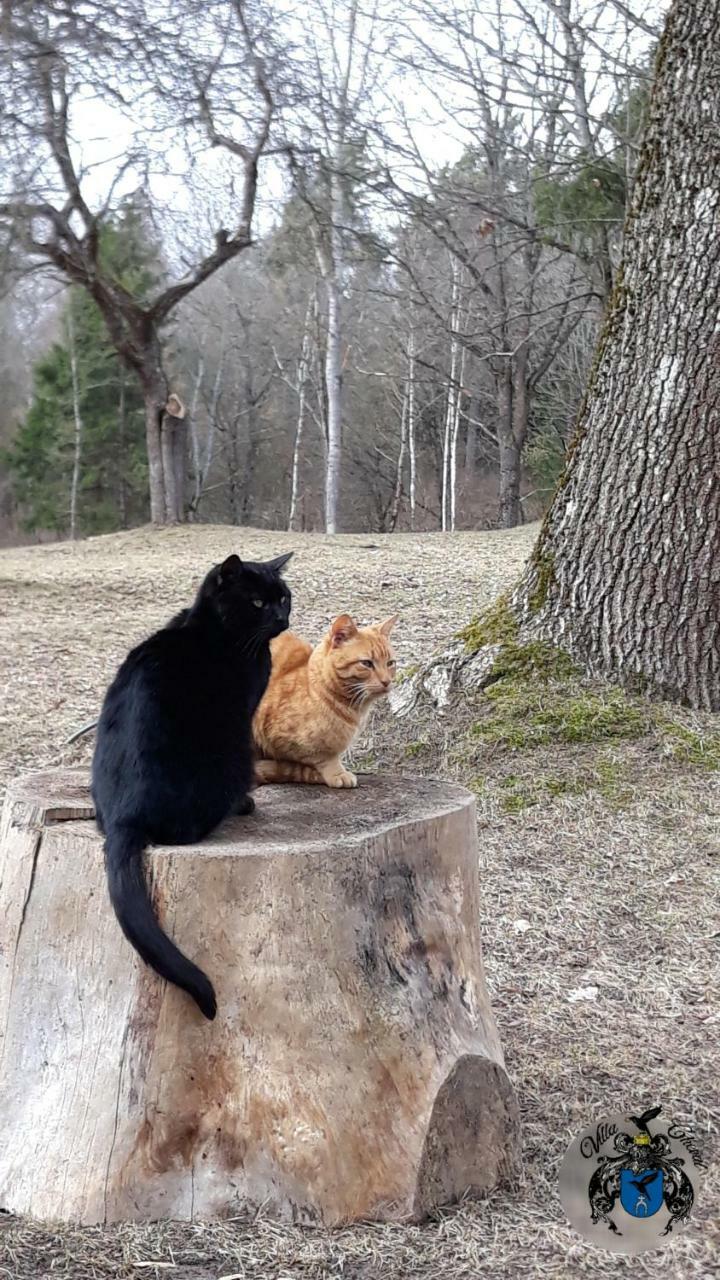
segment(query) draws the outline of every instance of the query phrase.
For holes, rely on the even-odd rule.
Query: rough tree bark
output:
[[[185,517],[186,459],[187,449],[187,430],[185,420],[185,408],[178,396],[173,393],[168,398],[160,417],[160,435],[163,466],[167,523],[181,523]]]
[[[406,779],[364,779],[360,790],[343,794],[310,787],[263,788],[256,817],[230,820],[201,845],[150,851],[147,868],[156,909],[180,944],[211,974],[218,993],[218,1018],[207,1024],[187,996],[145,967],[122,937],[107,898],[102,852],[84,772],[64,770],[29,776],[9,790],[0,835],[0,1206],[41,1218],[88,1222],[227,1216],[257,1205],[276,1216],[334,1224],[363,1219],[419,1218],[466,1193],[487,1191],[512,1174],[517,1152],[517,1105],[507,1074],[484,979],[480,942],[481,898],[473,796],[454,784]]]
[[[141,359],[135,370],[139,377],[144,402],[146,447],[148,460],[151,519],[155,524],[178,523],[184,519],[184,480],[186,441],[186,430],[182,405],[177,396],[169,393],[168,383],[163,370],[158,342],[153,342],[147,347],[141,348]],[[180,413],[175,415],[174,408],[180,406]]]
[[[564,477],[544,524],[533,558],[515,598],[523,620],[534,631],[569,650],[588,670],[696,707],[720,710],[720,166],[720,25],[716,0],[675,0],[659,49],[656,76],[635,190],[626,226],[623,257]]]

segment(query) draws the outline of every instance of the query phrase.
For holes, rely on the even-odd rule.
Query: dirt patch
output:
[[[489,988],[523,1116],[524,1175],[520,1186],[451,1212],[424,1226],[371,1226],[332,1233],[259,1220],[55,1230],[10,1220],[0,1231],[0,1275],[25,1280],[143,1277],[204,1280],[240,1275],[246,1280],[481,1280],[556,1280],[626,1274],[669,1280],[704,1280],[715,1272],[720,1231],[718,1164],[707,1173],[693,1227],[659,1254],[628,1260],[590,1249],[566,1226],[557,1197],[557,1162],[579,1128],[612,1112],[660,1105],[704,1134],[716,1132],[720,1119],[718,978],[719,758],[713,746],[718,717],[685,717],[668,708],[674,731],[640,708],[627,717],[614,692],[583,684],[559,685],[556,698],[534,686],[526,708],[477,695],[456,701],[442,716],[423,705],[405,721],[379,713],[355,755],[358,766],[454,776],[475,789],[479,815],[484,949]],[[207,565],[233,549],[250,558],[297,550],[291,573],[295,628],[313,638],[335,613],[348,609],[367,621],[399,610],[398,660],[405,670],[426,658],[514,580],[536,532],[329,538],[204,527],[155,533],[145,532],[0,553],[0,687],[5,688],[0,727],[1,781],[25,768],[88,758],[90,744],[65,750],[62,740],[96,711],[104,686],[128,647],[184,603]]]

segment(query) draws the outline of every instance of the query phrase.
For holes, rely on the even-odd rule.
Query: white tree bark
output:
[[[406,383],[403,393],[400,414],[400,440],[396,466],[395,482],[388,525],[390,533],[395,531],[399,515],[403,488],[403,480],[407,447],[407,434],[409,391]]]
[[[450,531],[454,532],[456,528],[457,488],[457,448],[460,429],[464,374],[466,355],[466,349],[463,345],[460,354],[458,383],[455,400],[450,447]]]
[[[312,319],[317,307],[317,297],[314,291],[308,300],[304,322],[301,352],[298,366],[295,386],[298,397],[298,408],[293,448],[290,504],[288,518],[288,531],[295,529],[298,501],[300,461],[305,422],[306,402],[312,340],[311,325]]]
[[[190,405],[189,420],[193,473],[193,498],[190,510],[195,513],[201,490],[201,458],[200,443],[197,422],[197,411],[201,389],[205,374],[205,346],[207,335],[207,326],[201,338],[197,369],[194,381]]]
[[[325,364],[325,396],[327,408],[327,436],[325,490],[325,520],[327,533],[337,532],[340,518],[343,412],[343,304],[347,271],[346,239],[350,222],[345,187],[351,175],[351,151],[353,142],[364,143],[359,119],[369,87],[375,74],[374,62],[376,29],[378,25],[378,6],[374,3],[364,10],[358,0],[350,0],[346,5],[336,5],[335,0],[317,0],[318,24],[324,38],[313,46],[318,97],[317,104],[318,128],[324,143],[323,169],[328,181],[327,215],[316,218],[314,232],[316,252],[326,291],[328,328]]]
[[[327,404],[327,446],[325,500],[325,514],[326,532],[335,534],[338,530],[342,457],[342,300],[344,271],[342,233],[344,201],[342,195],[341,179],[336,170],[341,162],[341,147],[339,142],[334,164],[335,168],[330,178],[331,202],[329,237],[331,244],[329,266],[325,281],[327,296],[327,320],[328,326],[325,369]]]
[[[460,308],[460,268],[456,258],[452,255],[451,262],[450,358],[445,414],[442,459],[441,513],[441,528],[444,533],[451,525],[451,458],[453,433],[455,429],[458,412],[458,380],[457,376],[460,352],[460,345],[458,340]]]
[[[415,331],[411,320],[408,339],[408,364],[407,387],[408,418],[407,425],[409,460],[409,496],[411,529],[415,528],[416,500],[416,480],[417,474],[416,451],[415,375]]]
[[[107,899],[101,838],[95,829],[85,773],[67,770],[29,776],[9,792],[0,833],[0,1206],[39,1218],[92,1223],[134,1219],[203,1219],[262,1207],[265,1214],[332,1225],[368,1219],[418,1218],[466,1193],[485,1193],[511,1174],[517,1150],[517,1112],[485,986],[480,944],[481,904],[474,799],[456,785],[423,780],[365,779],[356,792],[319,794],[313,787],[268,787],[258,795],[258,816],[228,822],[200,846],[155,849],[146,860],[155,908],[174,938],[211,976],[218,994],[219,1016],[208,1024],[187,997],[145,967],[122,937]]]

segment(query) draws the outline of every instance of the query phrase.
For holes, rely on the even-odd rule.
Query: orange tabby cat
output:
[[[349,614],[336,617],[329,631],[315,648],[288,630],[271,642],[272,668],[270,680],[254,718],[253,731],[257,754],[256,779],[259,783],[282,782],[322,783],[336,788],[357,786],[357,777],[343,766],[342,757],[364,724],[372,705],[387,692],[394,674],[395,662],[388,638],[397,618],[393,617],[375,626],[358,628]]]

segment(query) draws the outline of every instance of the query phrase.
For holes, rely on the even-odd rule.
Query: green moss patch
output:
[[[569,656],[562,651],[543,641],[534,641],[523,644],[512,641],[503,645],[498,655],[493,669],[492,680],[493,685],[503,682],[538,682],[563,681],[578,673]]]
[[[665,721],[662,727],[666,744],[673,759],[681,763],[695,766],[712,771],[720,769],[720,733],[699,734],[682,725],[672,721]]]
[[[419,672],[421,668],[419,664],[412,664],[397,671],[395,679],[397,683],[402,683],[409,680]]]
[[[624,803],[631,797],[631,792],[624,783],[624,774],[619,764],[607,758],[600,757],[591,767],[573,769],[560,773],[533,773],[531,769],[522,775],[508,774],[499,782],[500,796],[500,808],[507,813],[518,813],[538,804],[545,804],[559,798],[577,796],[596,793],[615,807]]]
[[[477,616],[457,634],[457,638],[463,642],[468,653],[474,653],[487,645],[504,644],[516,640],[518,632],[518,623],[510,603],[510,597],[507,593],[502,595],[487,609]]]
[[[630,702],[621,690],[609,689],[602,692],[582,689],[572,693],[536,689],[527,684],[513,685],[502,680],[487,690],[487,696],[492,705],[490,714],[473,724],[469,734],[474,740],[518,750],[554,744],[587,744],[622,738],[627,739],[638,738],[647,733],[650,727],[649,711]]]
[[[535,581],[533,588],[528,597],[528,606],[532,614],[539,612],[545,603],[550,588],[554,579],[554,555],[548,551],[536,552],[534,559]]]
[[[460,632],[457,638],[462,640],[468,653],[473,654],[485,647],[495,645],[502,646],[495,660],[492,675],[492,683],[507,680],[523,681],[538,680],[545,682],[552,680],[566,680],[577,671],[569,656],[545,641],[536,640],[523,643],[519,640],[518,620],[512,610],[509,595],[504,595]]]

